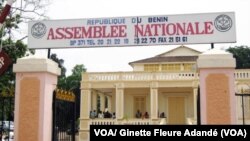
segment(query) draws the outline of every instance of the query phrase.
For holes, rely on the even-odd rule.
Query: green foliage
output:
[[[0,92],[9,90],[9,89],[15,85],[15,75],[12,70],[13,70],[13,64],[17,62],[16,61],[17,59],[22,57],[30,55],[29,54],[29,53],[33,54],[34,52],[33,50],[29,51],[26,45],[21,41],[15,41],[8,39],[1,41],[2,43],[2,47],[3,51],[5,51],[11,59],[12,61],[12,63],[8,68],[5,73],[3,73],[0,77]]]
[[[82,64],[80,65],[76,65],[72,70],[72,74],[70,76],[66,77],[58,82],[59,83],[58,87],[59,87],[66,90],[72,91],[76,96],[76,119],[78,119],[80,115],[80,89],[81,77],[83,72],[86,72],[86,69],[84,65]]]
[[[79,89],[80,88],[80,84],[82,72],[85,72],[86,70],[85,66],[83,65],[76,65],[72,70],[72,74],[66,77],[67,76],[63,75],[63,72],[60,78],[58,82],[58,88],[64,89],[67,90],[71,90],[75,91],[75,89]],[[62,60],[58,62],[64,62],[64,60],[60,59],[58,60]],[[64,68],[63,64],[61,67]],[[60,68],[60,65],[59,66]]]
[[[61,69],[61,76],[60,74],[59,79],[63,79],[67,76],[65,75],[66,73],[66,68],[64,66],[64,60],[63,59],[59,59],[57,56],[57,54],[51,54],[50,59],[51,59],[57,63],[59,68]]]
[[[80,87],[82,72],[86,72],[86,69],[84,65],[83,64],[79,65],[76,65],[72,70],[72,74],[68,76],[64,75],[66,74],[66,68],[64,66],[64,61],[63,59],[59,59],[56,54],[52,54],[50,57],[52,60],[58,63],[59,68],[61,68],[61,74],[58,79],[58,81],[57,88],[62,89],[68,91],[72,91],[76,96],[76,119],[79,118],[80,114]]]
[[[12,70],[13,70],[13,64],[17,62],[16,61],[17,59],[22,57],[27,56],[30,54],[34,54],[34,50],[30,50],[28,49],[26,44],[25,44],[20,40],[13,40],[12,37],[13,36],[11,32],[13,29],[17,29],[19,28],[18,24],[22,22],[21,20],[21,16],[18,14],[11,13],[11,14],[7,16],[5,22],[4,20],[4,25],[1,29],[0,32],[0,50],[2,50],[11,58],[12,62],[12,63],[8,68],[0,77],[0,93],[6,92],[4,93],[10,93],[10,91],[15,85],[15,75]],[[0,11],[2,10],[3,6],[0,6]]]
[[[236,60],[236,69],[249,69],[250,67],[250,47],[246,46],[234,46],[236,47],[231,47],[226,50],[231,53],[232,53],[234,57]]]
[[[22,57],[27,56],[30,54],[34,54],[34,50],[30,50],[28,49],[26,44],[25,44],[20,40],[13,40],[11,37],[11,30],[19,28],[18,25],[21,21],[20,19],[20,15],[16,15],[11,17],[9,15],[6,20],[3,27],[0,31],[0,50],[5,52],[9,57],[12,61],[12,63],[8,68],[0,77],[0,95],[13,95],[14,97],[15,85],[15,75],[13,72],[13,64],[15,64],[17,60],[17,59]],[[14,98],[5,98],[1,97],[0,100],[3,100],[0,102],[0,106],[5,108],[0,110],[1,115],[1,119],[12,120],[13,120],[12,114],[10,114],[14,109]],[[7,103],[11,101],[8,99],[11,99],[12,103]]]
[[[26,44],[25,44],[21,41],[22,39],[16,41],[15,34],[11,33],[13,32],[13,30],[19,29],[19,25],[20,23],[24,23],[24,20],[29,20],[33,19],[31,15],[35,15],[37,17],[44,17],[43,9],[45,5],[41,5],[43,1],[38,0],[32,1],[22,1],[22,6],[20,7],[16,6],[11,8],[11,12],[10,13],[6,18],[3,26],[0,30],[0,51],[2,50],[11,58],[12,62],[12,63],[8,68],[0,77],[0,95],[3,94],[9,95],[14,93],[15,89],[15,75],[12,70],[13,70],[13,64],[15,64],[17,59],[22,57],[27,56],[30,54],[34,54],[36,52],[33,50],[28,49]],[[6,115],[10,115],[6,111],[13,111],[14,103],[14,101],[9,108],[9,106],[4,110],[5,112],[3,113],[2,114],[0,110],[1,115],[5,117]],[[4,101],[0,101],[0,106],[6,105]],[[5,5],[0,5],[0,14],[2,10]],[[5,0],[1,0],[1,2],[7,1]],[[31,11],[30,10],[31,8],[35,8]]]

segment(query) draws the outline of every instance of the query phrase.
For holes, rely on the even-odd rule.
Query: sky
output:
[[[250,40],[249,36],[250,28],[250,0],[50,0],[51,3],[47,9],[47,15],[51,20],[64,19],[81,19],[92,18],[115,17],[140,16],[159,15],[187,14],[196,13],[225,12],[235,12],[236,24],[236,34],[237,42],[228,44],[215,44],[215,48],[224,49],[228,48],[230,46],[236,46],[245,45],[250,46]],[[132,71],[132,67],[127,63],[134,61],[155,56],[155,55],[160,54],[176,47],[179,45],[161,45],[159,46],[121,47],[91,48],[60,49],[52,49],[50,53],[56,53],[59,58],[65,60],[64,65],[67,70],[67,75],[70,75],[73,67],[77,64],[84,64],[88,72],[102,72],[125,71]],[[195,45],[185,45],[203,52],[211,49],[210,44],[199,44]],[[34,55],[47,57],[47,50],[40,50]]]

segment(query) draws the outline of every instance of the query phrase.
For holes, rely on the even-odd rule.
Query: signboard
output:
[[[28,33],[28,48],[65,48],[88,47],[129,46],[154,45],[163,45],[186,44],[224,43],[236,42],[235,16],[234,12],[227,12],[225,13],[215,13],[197,14],[175,15],[146,16],[128,17],[101,18],[91,19],[60,20],[36,21],[29,22]]]
[[[12,62],[8,55],[2,50],[1,49],[0,56],[0,75],[1,75],[6,71],[8,67],[11,63]]]

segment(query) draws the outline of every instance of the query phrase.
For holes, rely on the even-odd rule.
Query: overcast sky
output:
[[[222,12],[235,12],[236,24],[236,30],[237,43],[225,44],[215,44],[215,48],[226,48],[230,46],[243,45],[250,46],[250,40],[249,36],[250,30],[250,0],[50,0],[51,4],[48,9],[47,15],[51,19],[82,19],[91,18],[112,17],[135,16],[165,15],[199,13]],[[63,49],[52,49],[52,53],[56,53],[60,59],[64,59],[67,70],[67,75],[71,74],[71,69],[77,64],[84,64],[88,72],[123,71],[131,71],[132,69],[128,64],[129,62],[154,56],[161,53],[165,52],[178,46],[179,45],[166,46],[168,45],[163,45],[159,46],[122,47],[94,48]],[[201,51],[205,51],[211,48],[208,43],[207,45],[185,45]],[[35,55],[40,56],[47,56],[46,51],[40,51]]]

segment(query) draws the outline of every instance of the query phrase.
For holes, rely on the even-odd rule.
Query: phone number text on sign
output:
[[[84,39],[74,40],[70,40],[70,46],[76,47],[79,46],[112,46],[116,45],[125,44],[123,45],[129,44],[129,39],[127,38],[122,39],[118,38],[116,39],[96,39],[98,40],[90,39]]]
[[[140,38],[138,37],[134,39],[134,44],[139,44],[143,45],[150,44],[162,44],[167,43],[171,44],[178,43],[184,43],[188,41],[188,37],[184,36],[177,36],[175,37],[140,37]]]

